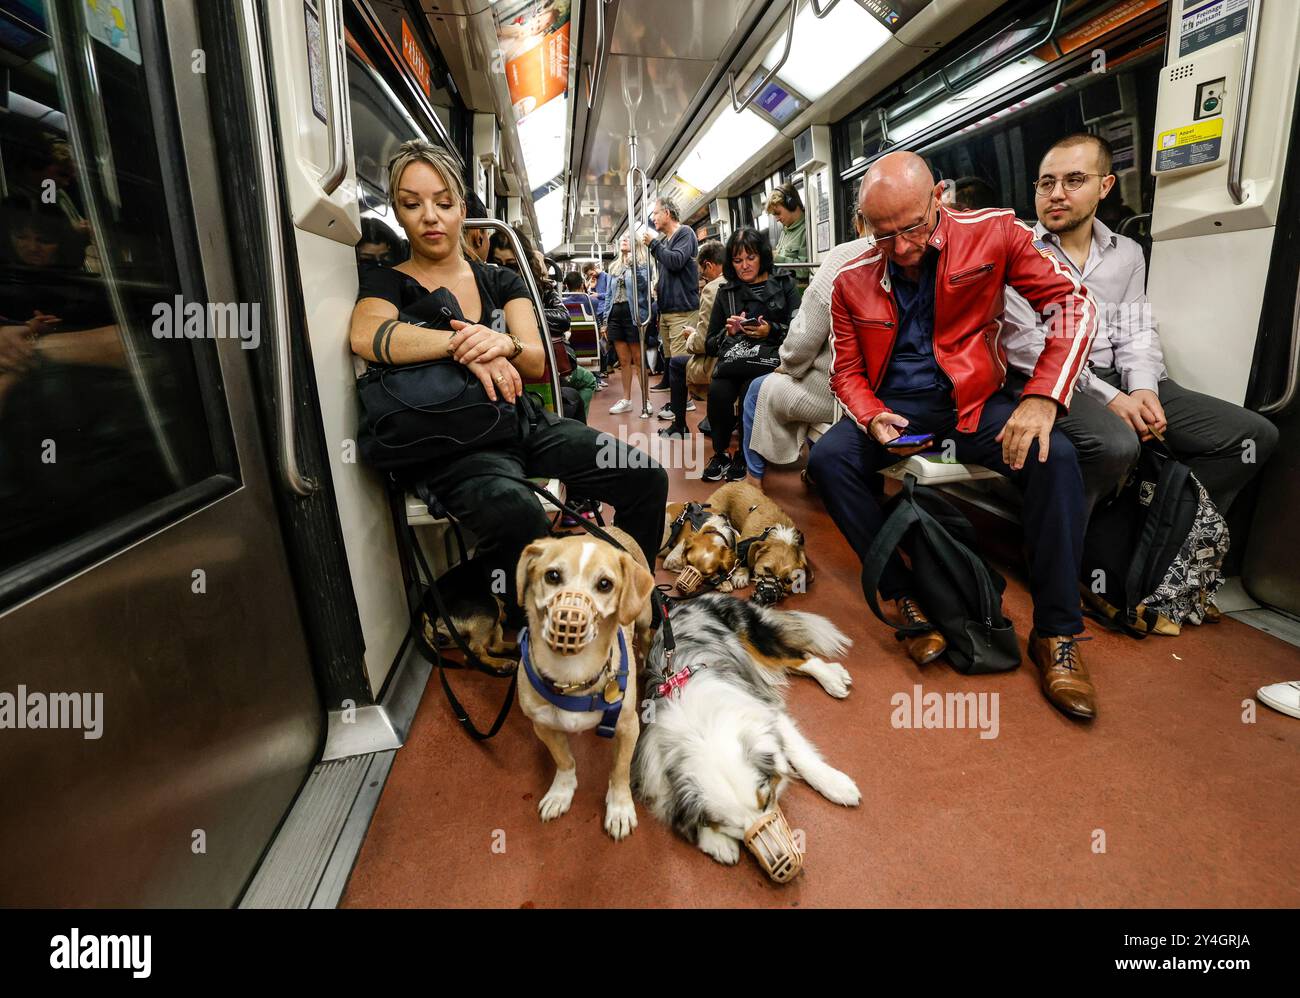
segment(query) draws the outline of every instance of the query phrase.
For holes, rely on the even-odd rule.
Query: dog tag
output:
[[[619,700],[621,693],[616,678],[611,678],[607,683],[602,694],[605,702],[612,705]]]

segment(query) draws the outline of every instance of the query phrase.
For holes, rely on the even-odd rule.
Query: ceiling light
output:
[[[902,121],[889,121],[889,137],[892,142],[901,142],[931,126],[951,117],[1035,71],[1044,64],[1040,58],[1031,55],[1021,58],[962,91]]]
[[[698,139],[675,172],[684,180],[701,192],[712,192],[777,134],[776,128],[748,109],[736,115],[728,103],[721,113]]]
[[[790,55],[776,75],[812,102],[819,99],[865,62],[893,36],[888,29],[854,2],[841,2],[824,19],[817,19],[810,3],[796,16]],[[786,42],[783,30],[764,58],[764,65],[769,68],[777,64]],[[788,27],[789,21],[783,17],[782,24]]]

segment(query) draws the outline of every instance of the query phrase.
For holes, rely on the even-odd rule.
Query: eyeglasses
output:
[[[896,232],[884,235],[873,235],[872,239],[876,246],[900,237],[906,237],[909,242],[914,241],[914,235],[921,234],[926,238],[921,241],[928,239],[931,224],[929,220],[929,209],[927,209],[927,217],[919,222]],[[919,231],[923,229],[927,230],[923,234]]]
[[[1106,175],[1079,173],[1071,173],[1062,178],[1058,178],[1051,176],[1045,176],[1036,181],[1035,188],[1038,197],[1049,197],[1053,192],[1059,182],[1065,192],[1073,192],[1079,190],[1089,177],[1101,177]]]

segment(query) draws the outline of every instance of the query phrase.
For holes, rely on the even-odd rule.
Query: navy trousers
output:
[[[1034,605],[1034,627],[1041,635],[1076,635],[1084,630],[1077,584],[1081,564],[1085,518],[1084,486],[1075,449],[1063,432],[1052,430],[1047,462],[1038,461],[1038,442],[1034,441],[1023,469],[1015,473],[1002,461],[1001,445],[995,439],[1020,400],[1003,390],[986,401],[974,433],[958,433],[950,395],[909,396],[885,400],[890,409],[910,419],[904,433],[934,433],[936,450],[951,440],[956,461],[979,464],[1006,475],[1024,495],[1022,520],[1029,556],[1029,582]],[[810,452],[809,471],[830,515],[861,560],[884,522],[875,489],[876,473],[899,458],[862,431],[851,419],[842,419],[819,440]],[[880,590],[887,600],[912,592],[908,571],[896,552],[882,575]]]

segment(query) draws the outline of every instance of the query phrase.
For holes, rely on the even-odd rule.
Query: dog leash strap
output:
[[[584,518],[574,508],[560,500],[543,487],[526,478],[490,473],[482,473],[477,475],[468,476],[461,481],[484,477],[503,478],[521,483],[538,495],[551,503],[574,519],[581,528],[623,551],[627,551],[625,547],[605,531]],[[657,588],[652,590],[652,630],[662,628],[666,660],[670,664],[676,648],[669,619],[668,605]]]

